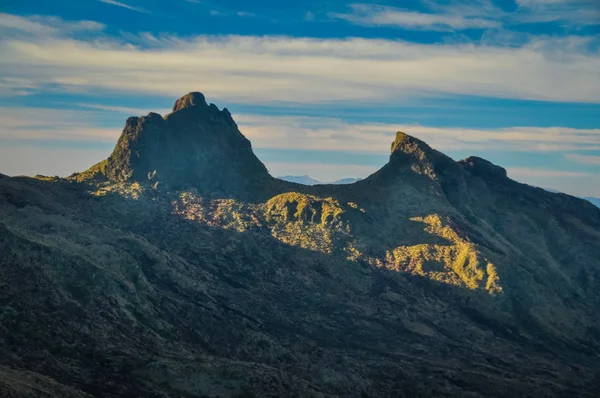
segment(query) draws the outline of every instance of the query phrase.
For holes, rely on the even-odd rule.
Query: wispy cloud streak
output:
[[[252,142],[255,148],[285,149],[325,151],[342,151],[355,153],[386,154],[396,131],[402,131],[418,137],[437,149],[444,151],[470,150],[474,153],[491,148],[500,151],[531,152],[600,151],[600,129],[577,129],[561,127],[542,128],[536,127],[516,127],[493,129],[471,129],[456,127],[437,127],[398,123],[350,123],[336,118],[262,115],[241,113],[233,115],[241,130]],[[117,125],[112,128],[97,128],[98,122],[107,119],[107,115],[114,115],[114,120],[119,120],[125,116],[144,115],[151,111],[167,114],[168,109],[145,109],[93,104],[79,104],[84,110],[12,107],[0,107],[0,118],[3,122],[0,128],[0,139],[39,139],[115,141],[123,126]],[[567,154],[566,159],[591,164],[598,160],[598,156]]]
[[[570,161],[582,164],[592,165],[596,165],[600,166],[600,156],[585,155],[577,154],[565,154],[564,157]]]
[[[351,4],[347,13],[329,13],[330,18],[345,20],[349,22],[365,26],[383,26],[403,28],[409,30],[458,31],[470,29],[492,29],[526,23],[543,23],[554,22],[572,26],[600,25],[600,7],[595,0],[517,0],[517,9],[511,12],[505,11],[495,5],[489,0],[452,0],[445,2],[439,2],[428,0],[423,0],[426,11],[417,11],[394,7],[374,4]]]
[[[535,177],[546,178],[583,178],[591,176],[593,174],[586,172],[582,172],[564,171],[548,169],[526,168],[508,168],[507,172],[510,177],[518,180],[518,179]]]
[[[413,30],[424,30],[443,31],[473,29],[496,28],[502,26],[499,22],[484,15],[482,16],[460,15],[456,13],[428,13],[412,11],[392,7],[367,4],[352,4],[350,13],[331,13],[330,17],[344,20],[361,25],[370,26],[395,26]]]
[[[148,13],[148,11],[144,9],[144,8],[131,6],[127,4],[114,0],[98,0],[99,2],[119,7],[127,9],[133,11],[143,13]]]
[[[251,139],[255,147],[268,148],[290,148],[310,150],[332,150],[358,152],[386,153],[395,132],[400,130],[420,138],[435,148],[444,151],[469,150],[475,152],[492,148],[499,151],[526,152],[561,152],[566,150],[589,151],[600,151],[600,129],[577,129],[561,127],[542,128],[538,127],[516,127],[493,129],[472,129],[457,127],[436,127],[406,124],[362,123],[348,123],[337,119],[313,117],[242,115],[235,116],[244,134]]]

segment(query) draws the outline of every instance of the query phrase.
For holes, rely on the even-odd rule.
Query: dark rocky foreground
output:
[[[600,210],[584,200],[520,184],[507,178],[505,170],[475,156],[458,163],[413,137],[398,132],[388,164],[367,179],[348,185],[303,186],[274,179],[252,152],[250,142],[240,133],[229,112],[207,104],[201,93],[191,93],[177,101],[172,114],[130,118],[111,157],[87,171],[65,178],[0,176],[0,396],[11,397],[192,397],[337,396],[380,397],[457,396],[594,397],[600,387]]]

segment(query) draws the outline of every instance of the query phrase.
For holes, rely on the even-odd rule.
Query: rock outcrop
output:
[[[208,105],[203,94],[194,92],[186,95],[175,102],[172,113],[163,117],[153,112],[144,117],[133,117],[129,118],[113,152],[109,158],[84,173],[76,174],[72,178],[78,181],[107,182],[137,182],[163,191],[190,188],[194,188],[206,194],[234,196],[244,194],[252,196],[260,185],[267,185],[272,178],[265,167],[252,151],[250,142],[240,132],[227,109],[220,110],[213,104]]]

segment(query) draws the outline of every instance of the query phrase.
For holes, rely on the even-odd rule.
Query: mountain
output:
[[[113,152],[108,158],[84,172],[73,175],[71,179],[80,182],[97,183],[140,183],[161,190],[178,190],[191,188],[204,192],[219,195],[236,193],[250,196],[273,180],[266,168],[252,152],[250,141],[242,135],[227,109],[219,110],[215,104],[208,105],[202,93],[190,93],[178,100],[173,107],[173,112],[164,118],[153,112],[144,117],[133,117],[129,118]]]
[[[286,175],[284,176],[276,177],[285,181],[306,185],[331,184],[350,184],[360,180],[359,178],[345,178],[333,181],[334,182],[322,182],[311,177],[307,175],[299,176]]]
[[[310,176],[306,175],[298,176],[287,175],[283,176],[277,177],[278,178],[285,181],[292,182],[305,185],[314,185],[321,184],[323,183],[319,181],[310,177]]]
[[[337,180],[330,183],[331,184],[351,184],[360,180],[360,178],[343,178],[338,180]]]
[[[476,156],[456,162],[415,137],[397,132],[388,163],[371,176],[349,185],[301,185],[270,177],[227,111],[207,104],[202,94],[192,92],[177,101],[171,114],[129,118],[110,158],[66,179],[54,177],[0,177],[0,394],[7,397],[59,397],[354,396],[368,397],[483,396],[595,396],[600,385],[600,210],[585,200],[521,184],[508,178],[504,169]]]

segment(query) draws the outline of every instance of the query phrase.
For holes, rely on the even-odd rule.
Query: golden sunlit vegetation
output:
[[[353,202],[343,205],[332,197],[325,198],[293,192],[278,195],[270,199],[263,205],[258,206],[245,204],[232,199],[214,200],[205,200],[189,192],[183,192],[177,201],[173,202],[175,213],[182,215],[188,219],[214,226],[234,229],[241,232],[254,228],[268,228],[273,237],[286,244],[325,253],[332,253],[337,247],[346,252],[348,258],[355,261],[362,260],[373,264],[377,264],[398,272],[407,272],[441,282],[473,289],[482,289],[494,294],[501,292],[500,280],[493,264],[484,258],[477,250],[475,245],[462,239],[447,225],[443,225],[441,218],[437,215],[411,218],[411,221],[424,224],[424,232],[448,241],[449,245],[433,244],[422,244],[381,249],[383,254],[380,258],[364,253],[358,248],[366,246],[361,237],[354,234],[350,220],[344,216],[348,211],[357,210],[360,206]],[[365,213],[364,208],[359,214]]]
[[[437,235],[449,241],[452,245],[424,244],[409,246],[401,246],[386,252],[387,267],[399,271],[409,272],[424,276],[442,282],[460,286],[464,286],[470,289],[484,289],[491,293],[498,293],[502,291],[494,265],[488,262],[477,251],[475,245],[464,241],[448,226],[443,226],[442,221],[438,215],[430,215],[425,218],[417,217],[411,220],[426,224],[425,230],[433,235]]]

